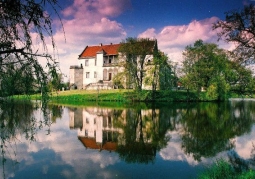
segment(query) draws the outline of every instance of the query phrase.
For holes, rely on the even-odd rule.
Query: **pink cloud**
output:
[[[216,17],[210,17],[212,18],[205,19],[200,21],[194,20],[190,22],[190,23],[186,25],[172,26],[165,26],[161,31],[157,32],[156,29],[152,28],[148,29],[144,32],[139,35],[139,37],[156,38],[158,41],[159,49],[164,52],[169,56],[172,61],[181,61],[182,59],[182,53],[186,46],[188,45],[192,45],[196,40],[201,39],[205,42],[214,43],[218,43],[221,48],[225,47],[224,48],[228,49],[232,46],[223,42],[217,42],[217,31],[212,30],[212,24],[216,22],[219,19]]]
[[[85,46],[90,44],[85,43],[100,36],[101,42],[105,39],[113,39],[113,40],[117,39],[120,41],[127,35],[121,24],[115,21],[109,19],[110,17],[119,15],[127,8],[131,6],[130,0],[74,0],[73,4],[62,11],[63,19],[62,19],[65,31],[67,43],[69,43],[73,45],[82,42]],[[61,30],[60,28],[55,36],[58,39],[62,39],[63,33],[61,35]]]
[[[74,1],[73,5],[63,10],[62,14],[66,17],[71,16],[77,18],[88,18],[88,15],[93,15],[94,19],[96,17],[108,16],[106,17],[115,17],[121,14],[122,12],[131,7],[131,1],[129,0],[81,0],[74,0]]]

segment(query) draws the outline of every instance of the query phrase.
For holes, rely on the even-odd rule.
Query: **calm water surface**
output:
[[[81,178],[169,178],[196,178],[197,174],[202,171],[214,161],[219,158],[229,159],[238,158],[244,160],[249,159],[253,153],[255,141],[255,100],[231,100],[224,103],[181,103],[154,105],[136,104],[130,106],[118,105],[111,107],[99,105],[78,107],[71,107],[59,105],[49,105],[43,108],[40,104],[16,103],[0,103],[1,149],[0,177],[5,179],[14,178],[22,179],[45,178],[63,179],[68,178],[76,179]]]

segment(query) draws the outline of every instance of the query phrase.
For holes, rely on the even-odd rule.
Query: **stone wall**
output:
[[[82,89],[83,87],[83,69],[81,65],[81,67],[77,66],[70,66],[70,87],[73,89]]]

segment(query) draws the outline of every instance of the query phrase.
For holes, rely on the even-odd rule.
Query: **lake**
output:
[[[233,99],[227,102],[217,103],[210,102],[206,103],[191,103],[133,104],[129,105],[113,103],[87,104],[81,106],[51,105],[43,106],[39,103],[17,102],[0,102],[1,150],[0,178],[8,179],[13,178],[17,179],[48,178],[60,179],[99,178],[158,178],[185,179],[196,178],[197,174],[218,159],[232,159],[248,160],[254,155],[255,135],[255,100]]]

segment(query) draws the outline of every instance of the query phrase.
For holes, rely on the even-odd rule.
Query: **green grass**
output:
[[[155,91],[154,93],[150,90],[144,90],[140,91],[121,89],[115,89],[113,90],[76,90],[62,91],[49,93],[50,100],[54,102],[65,103],[70,103],[74,102],[77,103],[81,103],[93,101],[100,102],[104,101],[105,102],[120,102],[125,103],[134,102],[147,102],[151,101],[160,102],[175,102],[186,101],[184,102],[191,101],[211,101],[206,99],[204,94],[200,92],[200,97],[198,97],[196,92],[179,91],[163,90]],[[24,95],[14,96],[15,99],[41,100],[41,94],[29,95],[31,96]],[[232,94],[227,97],[233,97],[236,94]]]
[[[217,161],[211,166],[212,167],[206,169],[205,172],[204,172],[198,176],[198,179],[254,179],[255,177],[255,171],[250,169],[250,170],[239,172],[238,172],[226,161],[222,159],[221,159]]]

